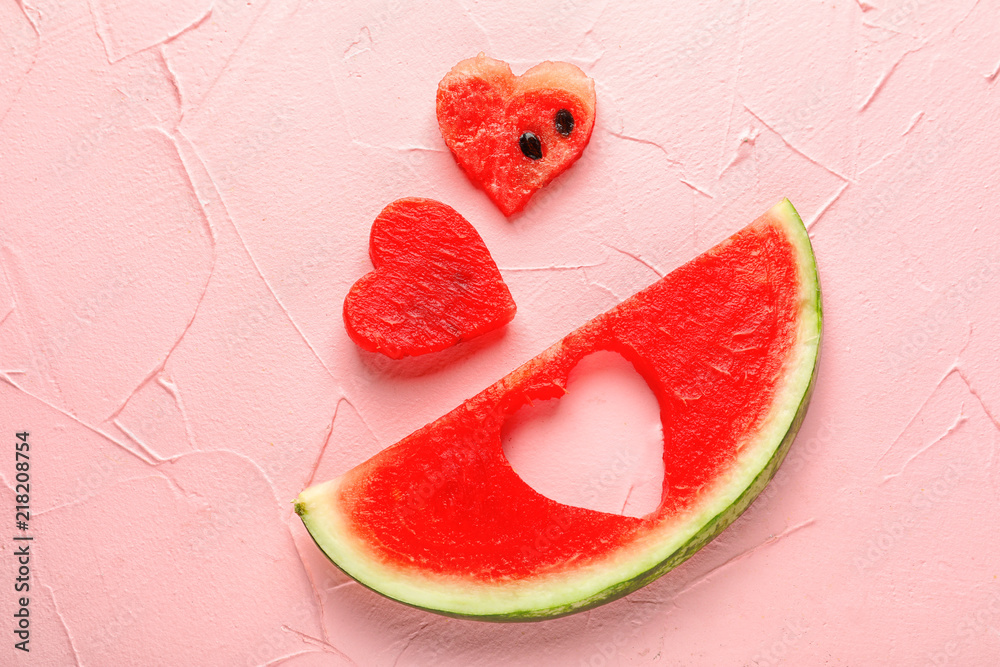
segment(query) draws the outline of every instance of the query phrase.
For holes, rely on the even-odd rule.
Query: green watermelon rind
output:
[[[294,506],[316,544],[339,569],[369,589],[404,604],[451,617],[500,622],[534,621],[559,617],[583,611],[624,596],[644,586],[686,561],[739,517],[768,484],[783,461],[803,421],[816,379],[822,323],[821,293],[815,259],[805,226],[787,198],[766,213],[781,222],[798,255],[800,299],[796,352],[771,411],[753,444],[747,442],[739,464],[719,481],[716,493],[706,492],[701,508],[678,526],[664,524],[635,546],[636,555],[620,563],[591,567],[575,576],[571,568],[551,581],[539,581],[515,592],[493,590],[463,582],[421,581],[374,562],[364,554],[364,544],[352,545],[348,530],[322,499],[332,497],[340,478],[304,490]]]

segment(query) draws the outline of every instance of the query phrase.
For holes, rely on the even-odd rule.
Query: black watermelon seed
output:
[[[555,129],[563,136],[569,136],[572,132],[575,125],[575,121],[571,112],[566,109],[561,109],[556,113],[555,120]]]
[[[540,160],[543,156],[541,143],[537,135],[531,132],[526,132],[521,135],[519,141],[520,149],[525,156],[533,160]]]

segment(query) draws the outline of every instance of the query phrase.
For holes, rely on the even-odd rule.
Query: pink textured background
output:
[[[1000,239],[1000,48],[997,0],[779,0],[632,6],[584,1],[485,3],[456,0],[430,8],[397,0],[337,3],[278,0],[183,0],[0,0],[0,614],[0,663],[43,665],[810,665],[986,665],[1000,655],[1000,545],[996,516],[1000,491]],[[742,519],[685,565],[636,594],[586,614],[532,625],[487,625],[442,618],[387,601],[349,581],[314,548],[288,503],[310,481],[334,477],[459,403],[574,328],[741,227],[786,195],[807,221],[820,266],[826,316],[820,379],[801,436],[771,486]],[[433,197],[452,205],[476,226],[500,267],[520,310],[506,331],[429,360],[395,363],[359,352],[343,330],[339,308],[350,284],[369,269],[366,235],[377,211],[401,195]],[[457,61],[481,51],[509,61],[517,74],[544,58],[574,62],[597,81],[599,119],[584,158],[510,222],[462,176],[438,134],[434,112],[435,84]],[[558,461],[566,450],[517,445],[518,467],[556,496],[613,508],[650,481],[641,385],[588,372],[578,380],[613,424],[616,404],[640,406],[630,424],[639,444],[622,465],[594,438],[576,437],[585,456],[569,476]],[[14,432],[31,431],[32,513],[31,654],[12,649]],[[585,402],[520,433],[559,431],[600,412]]]

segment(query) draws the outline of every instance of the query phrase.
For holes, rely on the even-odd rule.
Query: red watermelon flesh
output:
[[[403,602],[442,613],[491,620],[547,618],[586,609],[634,590],[686,559],[739,515],[772,477],[803,418],[816,367],[821,319],[818,285],[811,248],[800,219],[786,199],[742,231],[577,330],[459,407],[333,481],[304,490],[295,506],[316,541],[337,565],[367,586]],[[499,435],[504,422],[526,402],[562,396],[571,369],[583,357],[597,350],[615,351],[629,360],[646,380],[659,402],[664,436],[664,494],[658,510],[640,519],[562,505],[537,493],[517,476],[504,457]]]
[[[407,198],[395,201],[384,208],[373,224],[370,236],[370,256],[375,269],[354,283],[345,300],[343,314],[348,335],[363,349],[384,354],[395,359],[438,351],[501,327],[514,318],[516,306],[486,246],[471,224],[449,206],[431,199]]]
[[[568,168],[579,158],[590,139],[595,119],[596,101],[594,82],[577,67],[568,63],[546,61],[515,77],[507,63],[481,55],[461,61],[440,82],[437,94],[437,115],[442,135],[456,160],[474,184],[483,189],[505,215],[509,216],[523,209],[532,195]]]

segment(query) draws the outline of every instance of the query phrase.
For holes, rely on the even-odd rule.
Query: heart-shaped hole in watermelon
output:
[[[656,510],[662,500],[664,473],[663,454],[664,442],[658,401],[645,380],[625,358],[615,352],[599,351],[584,357],[570,373],[566,394],[562,398],[539,401],[518,411],[505,425],[501,435],[504,454],[521,479],[539,493],[560,503],[615,514],[640,517]]]

